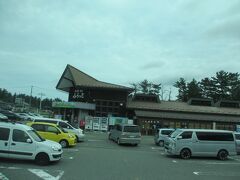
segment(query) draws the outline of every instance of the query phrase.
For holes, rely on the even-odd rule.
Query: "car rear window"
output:
[[[137,126],[124,126],[124,132],[129,132],[138,133],[139,131],[139,127]]]
[[[172,130],[163,130],[162,129],[161,134],[166,135],[168,135],[172,133],[174,131]]]

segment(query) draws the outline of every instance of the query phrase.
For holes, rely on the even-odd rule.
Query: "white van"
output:
[[[63,152],[60,144],[53,141],[43,139],[34,129],[26,125],[16,123],[8,122],[0,122],[0,157],[6,158],[21,159],[35,160],[37,164],[41,165],[45,165],[49,163],[49,161],[56,161],[60,160]]]
[[[63,128],[65,131],[75,134],[76,138],[78,142],[83,141],[84,141],[85,137],[85,134],[83,134],[83,130],[79,128],[78,129],[73,127],[74,126],[72,126],[66,121],[60,119],[46,118],[33,118],[35,119],[31,122],[43,122],[56,124]]]
[[[165,143],[165,151],[170,154],[175,155],[180,155],[180,157],[184,159],[188,159],[192,156],[201,156],[206,157],[208,156],[217,157],[221,160],[223,160],[227,159],[227,157],[232,155],[236,155],[236,144],[234,135],[232,131],[219,130],[199,129],[178,129],[172,133],[170,137],[168,142]]]

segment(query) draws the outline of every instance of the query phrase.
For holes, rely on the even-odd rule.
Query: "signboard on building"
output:
[[[52,105],[52,107],[57,108],[63,108],[78,109],[94,110],[95,110],[95,106],[97,105],[89,103],[77,102],[53,102]]]

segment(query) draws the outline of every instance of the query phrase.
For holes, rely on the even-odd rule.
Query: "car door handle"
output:
[[[9,143],[5,142],[5,146],[9,145],[7,144]]]
[[[11,145],[17,145],[15,143],[11,143]]]

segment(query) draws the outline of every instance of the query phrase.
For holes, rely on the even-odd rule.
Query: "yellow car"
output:
[[[64,148],[70,146],[75,146],[76,144],[76,138],[74,134],[69,133],[66,131],[61,127],[55,124],[50,123],[38,122],[30,122],[32,123],[27,123],[27,125],[35,129],[39,134],[42,138],[43,138],[57,142]]]

